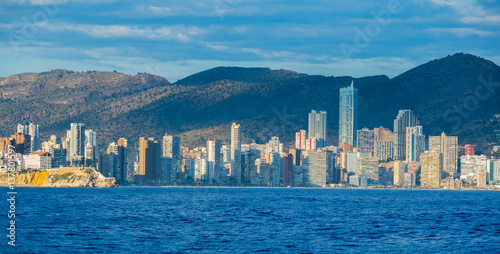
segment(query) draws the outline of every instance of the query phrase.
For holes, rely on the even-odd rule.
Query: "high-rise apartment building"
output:
[[[291,154],[285,154],[283,158],[283,186],[293,186],[294,182],[293,180],[294,178],[294,160],[295,160],[293,155]]]
[[[393,165],[394,179],[394,185],[397,186],[404,186],[405,178],[406,171],[407,165],[405,162],[401,161],[395,161]]]
[[[146,182],[159,182],[161,179],[162,168],[161,161],[161,147],[160,143],[153,138],[149,138],[141,137],[139,141],[139,175],[144,175]]]
[[[70,153],[68,157],[70,157],[70,161],[74,162],[78,162],[78,161],[82,162],[84,161],[85,145],[85,125],[82,123],[71,123],[70,134],[70,142],[69,147]]]
[[[353,146],[350,144],[349,144],[344,143],[339,145],[339,150],[342,152],[346,153],[350,153],[354,151]]]
[[[326,185],[327,181],[327,175],[329,171],[333,171],[335,164],[332,151],[322,150],[314,151],[304,151],[303,166],[304,173],[303,178],[303,184],[306,186],[322,186]]]
[[[374,151],[373,156],[377,158],[379,160],[385,161],[394,157],[393,155],[394,149],[394,136],[393,132],[388,129],[381,127],[374,129]]]
[[[442,165],[442,155],[440,152],[432,151],[426,151],[420,155],[421,173],[421,187],[428,188],[440,188],[441,181]]]
[[[360,176],[365,175],[368,179],[369,184],[379,184],[379,172],[378,161],[376,158],[368,156],[358,156],[357,159],[356,171],[356,175]]]
[[[218,140],[208,139],[207,144],[207,150],[208,172],[208,183],[211,184],[217,184],[221,182],[221,173],[220,175],[222,163],[221,162],[221,141]]]
[[[297,166],[301,166],[302,164],[301,155],[301,151],[303,150],[297,149],[289,149],[289,154],[293,156],[293,165]]]
[[[169,181],[171,184],[175,180],[177,172],[180,172],[181,166],[181,139],[179,136],[175,136],[164,134],[162,142],[162,157],[170,159],[166,160],[161,159],[163,164],[168,163],[171,165],[162,165],[167,170],[163,170],[163,174],[168,174],[162,177],[163,181]]]
[[[298,132],[296,132],[295,144],[295,148],[297,149],[306,150],[307,130],[301,130]]]
[[[464,153],[465,156],[470,155],[474,155],[474,146],[469,144],[467,144],[464,146],[465,154]]]
[[[326,140],[327,136],[327,112],[325,111],[320,111],[312,110],[309,114],[309,116],[308,121],[309,119],[308,128],[308,138],[316,138],[317,140],[317,148],[319,148],[326,147],[327,143]]]
[[[231,129],[231,176],[234,180],[236,185],[241,185],[241,132],[240,125],[235,123],[233,123]]]
[[[487,170],[487,157],[484,155],[469,155],[467,156],[461,156],[460,159],[461,167],[460,165],[461,170],[461,174],[460,179],[464,181],[470,185],[477,186],[479,173]]]
[[[85,158],[86,164],[90,164],[96,161],[96,158],[98,158],[98,149],[97,133],[91,129],[87,129],[89,130],[85,130]]]
[[[115,155],[110,157],[111,159],[112,157],[113,162],[112,164],[113,168],[110,171],[112,172],[111,176],[115,178],[117,184],[124,184],[127,180],[127,148],[124,146],[113,142],[108,146],[107,153],[108,155],[113,154]],[[122,141],[124,140],[123,138]]]
[[[20,153],[26,155],[30,153],[31,151],[31,138],[29,135],[25,135],[21,133],[16,133],[10,136],[11,141],[14,145],[14,149],[16,153]],[[7,151],[9,150],[8,148]]]
[[[162,146],[162,157],[176,158],[180,158],[180,154],[181,152],[180,148],[181,138],[178,136],[174,136],[165,134],[163,137]]]
[[[489,175],[489,179],[488,180],[490,185],[499,185],[500,183],[500,159],[492,159],[487,161],[487,171]]]
[[[358,118],[357,114],[358,108],[358,89],[354,88],[352,80],[350,87],[344,87],[339,90],[339,145],[344,144],[342,143],[350,144],[354,147],[356,147],[357,137],[357,124]]]
[[[375,132],[374,130],[366,129],[368,128],[364,128],[361,130],[357,130],[357,151],[361,153],[367,153],[371,156],[375,155],[374,154],[374,150]]]
[[[447,136],[444,132],[439,136],[429,136],[429,151],[433,151],[440,152],[443,157],[443,171],[447,173],[449,176],[453,177],[456,175],[458,168],[458,136]]]
[[[255,177],[256,171],[256,167],[255,162],[257,158],[257,151],[252,149],[251,150],[243,152],[242,153],[241,158],[241,162],[242,168],[241,166],[242,184],[245,185],[251,185],[252,183],[252,177]]]
[[[266,145],[266,153],[274,153],[283,154],[283,145],[284,144],[280,143],[279,137],[275,137],[277,136],[273,137],[272,138]]]
[[[41,150],[41,144],[39,136],[39,125],[37,125],[32,123],[28,123],[24,125],[22,124],[18,124],[17,128],[17,132],[22,134],[25,135],[29,135],[31,139],[30,144],[31,144],[30,151],[33,152]]]
[[[0,152],[7,153],[12,149],[14,149],[15,144],[15,140],[8,138],[1,138],[0,141]]]
[[[271,184],[271,171],[270,164],[268,163],[264,160],[260,159],[256,159],[256,171],[258,175],[258,177],[254,178],[252,185],[253,184],[264,186],[270,186]]]
[[[279,153],[272,153],[268,155],[270,167],[271,182],[271,186],[275,187],[280,185],[283,166],[282,165],[282,159]]]
[[[407,127],[406,134],[406,158],[406,162],[415,162],[413,161],[419,162],[420,158],[420,154],[424,152],[425,150],[425,137],[423,134],[422,126],[416,126],[414,127]]]
[[[84,155],[85,159],[85,164],[87,165],[91,165],[95,163],[97,158],[95,155],[96,154],[95,147],[93,146],[89,143],[87,143],[85,147],[85,151]]]
[[[401,159],[405,158],[406,154],[406,133],[407,127],[414,127],[420,124],[417,119],[411,110],[400,110],[394,122],[394,159]]]

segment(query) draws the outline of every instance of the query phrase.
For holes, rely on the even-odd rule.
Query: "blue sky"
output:
[[[236,0],[132,1],[97,0],[0,0],[0,76],[4,77],[23,72],[38,72],[61,68],[77,71],[95,70],[110,71],[114,70],[131,74],[142,72],[157,74],[173,81],[203,70],[219,66],[266,67],[274,69],[288,69],[304,73],[340,76],[350,75],[356,77],[383,74],[393,77],[422,63],[459,52],[467,52],[500,63],[500,0],[472,1],[428,0],[400,1],[396,0],[376,1],[330,1],[312,0],[308,1]]]

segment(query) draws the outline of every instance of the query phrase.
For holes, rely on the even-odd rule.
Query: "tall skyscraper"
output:
[[[163,175],[164,180],[171,179],[167,181],[169,181],[172,183],[176,177],[177,172],[180,172],[181,166],[181,151],[180,147],[181,139],[179,136],[175,136],[164,134],[162,142],[162,157],[170,159],[166,160],[163,160],[163,163],[167,163],[171,165],[165,165],[166,171],[163,172],[163,174],[168,174],[168,176]]]
[[[281,182],[282,169],[283,169],[282,163],[282,159],[278,153],[269,153],[271,154],[266,154],[268,155],[270,167],[271,183],[272,186],[279,186]]]
[[[391,159],[395,156],[393,156],[394,148],[394,136],[393,132],[388,129],[381,127],[374,129],[374,157],[375,157],[379,160],[386,160]]]
[[[442,167],[442,157],[441,153],[433,151],[427,151],[423,153],[422,152],[420,161],[421,163],[421,186],[425,188],[439,188],[440,186]]]
[[[327,121],[327,112],[325,111],[318,111],[312,110],[309,114],[308,134],[308,138],[316,138],[317,140],[317,148],[319,148],[326,147]]]
[[[85,146],[85,125],[82,123],[71,123],[70,136],[70,151],[69,158],[70,156],[70,161],[78,161],[83,162],[84,158]]]
[[[283,152],[283,145],[284,144],[280,143],[279,137],[275,137],[277,136],[273,137],[272,138],[266,145],[266,153],[275,153],[282,154]]]
[[[86,144],[89,143],[94,146],[97,147],[98,144],[97,139],[97,133],[91,129],[87,129],[89,130],[85,130],[85,142]]]
[[[113,172],[111,174],[115,179],[117,184],[123,184],[126,182],[127,178],[127,150],[125,146],[118,144],[117,144],[113,142],[108,146],[107,153],[108,155],[113,154],[115,155],[110,157],[113,161],[114,162],[109,164],[113,166],[113,168],[109,171]]]
[[[91,129],[87,130],[85,130],[85,143],[86,149],[91,146],[94,153],[88,154],[89,157],[87,157],[87,152],[85,155],[86,162],[87,161],[95,161],[96,158],[98,158],[98,150],[99,152],[97,137],[97,133]]]
[[[139,175],[144,175],[146,182],[153,182],[161,180],[161,171],[162,167],[161,162],[161,147],[160,143],[153,138],[146,139],[145,137],[140,137],[139,144]]]
[[[417,126],[413,127],[407,127],[406,134],[406,162],[419,162],[420,158],[420,154],[424,152],[425,150],[425,136],[423,135],[422,126]]]
[[[401,159],[405,158],[406,154],[406,133],[407,127],[413,127],[419,125],[417,118],[411,110],[400,110],[394,122],[394,159]]]
[[[374,148],[375,132],[374,130],[370,130],[366,128],[361,129],[363,130],[357,130],[357,146],[358,150],[357,151],[361,153],[369,153],[372,157],[374,153]]]
[[[487,161],[487,171],[489,175],[490,178],[488,179],[490,185],[496,185],[500,184],[500,159],[491,159]]]
[[[208,183],[211,184],[215,184],[220,183],[221,177],[220,170],[221,172],[221,141],[210,139],[208,139],[207,144],[207,150],[208,172]]]
[[[449,174],[449,176],[454,177],[457,172],[458,168],[458,136],[448,136],[443,132],[441,136],[429,136],[429,151],[433,151],[440,152],[443,157],[443,171]]]
[[[406,171],[407,165],[405,162],[399,161],[395,161],[393,165],[394,179],[394,185],[397,186],[403,186],[404,184],[405,175]]]
[[[178,136],[173,136],[165,134],[163,137],[162,148],[162,157],[176,158],[180,158],[180,148],[181,138]]]
[[[236,185],[241,185],[241,134],[240,125],[233,123],[231,129],[231,176],[234,180]]]
[[[293,165],[296,166],[301,166],[302,164],[301,155],[301,151],[303,150],[297,149],[289,149],[289,155],[292,155],[293,157]]]
[[[242,153],[241,157],[242,159],[241,163],[242,167],[241,169],[242,173],[242,184],[247,185],[251,185],[252,183],[252,177],[255,177],[256,173],[256,167],[255,162],[257,158],[256,151],[257,150],[251,150],[243,152]]]
[[[85,159],[85,164],[87,165],[91,165],[95,163],[97,157],[94,155],[96,154],[95,147],[93,146],[89,143],[87,143],[85,147],[85,151],[84,155]]]
[[[294,174],[293,167],[295,163],[294,162],[294,156],[291,154],[285,154],[283,158],[283,186],[293,186],[294,182],[293,180],[294,178]]]
[[[41,145],[39,135],[39,125],[36,125],[32,123],[28,123],[24,125],[22,124],[18,124],[17,128],[17,132],[22,134],[25,135],[29,135],[31,139],[30,145],[31,143],[30,151],[33,152],[41,150]]]
[[[307,131],[305,130],[301,130],[298,132],[296,132],[295,147],[297,149],[305,150],[306,148]]]
[[[344,144],[342,143],[350,144],[354,147],[356,147],[357,137],[357,125],[358,117],[357,119],[358,103],[358,89],[354,88],[352,80],[350,87],[345,87],[340,89],[339,94],[339,145]]]

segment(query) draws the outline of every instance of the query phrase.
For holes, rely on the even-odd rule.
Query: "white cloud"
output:
[[[171,13],[171,9],[167,7],[161,7],[150,5],[149,4],[148,9],[154,14],[169,14]]]
[[[463,16],[459,19],[463,23],[476,23],[480,24],[489,23],[494,23],[492,24],[500,23],[500,15],[496,14],[490,9],[486,9],[480,5],[477,1],[473,0],[464,1],[438,0],[429,0],[437,5],[444,6],[448,6],[453,9],[458,15]]]
[[[184,42],[191,41],[193,36],[195,36],[206,33],[206,30],[194,26],[188,27],[183,25],[165,26],[159,28],[155,28],[121,25],[100,25],[78,24],[70,24],[66,23],[64,24],[40,24],[40,26],[56,32],[63,30],[74,31],[84,33],[97,38],[131,38],[151,40],[176,40]]]
[[[476,1],[472,0],[467,1],[435,0],[429,0],[432,2],[437,5],[444,6],[448,6],[454,9],[458,14],[462,15],[466,15],[481,16],[486,15],[486,13],[482,6],[479,5]]]
[[[207,43],[206,45],[207,47],[212,49],[215,50],[220,51],[224,51],[228,49],[228,46],[226,44],[222,43]]]
[[[468,16],[461,18],[461,21],[464,23],[496,23],[500,23],[500,15],[490,15],[492,16],[476,17],[472,16]]]
[[[445,34],[452,34],[459,37],[476,36],[485,37],[494,35],[495,34],[489,31],[484,31],[476,29],[470,28],[461,27],[459,28],[432,28],[427,30],[431,32],[438,35]]]
[[[62,5],[66,4],[70,2],[88,4],[102,4],[115,2],[117,0],[0,0],[0,4],[3,5],[22,5],[26,4],[38,6],[39,5]]]
[[[4,23],[0,23],[0,29],[3,30],[11,30],[17,27],[19,27],[19,25],[11,24]]]
[[[31,5],[60,5],[65,4],[69,1],[67,0],[31,0],[29,1]]]
[[[259,56],[263,58],[269,59],[274,58],[282,58],[291,56],[295,53],[287,51],[266,51],[256,48],[242,48],[241,50],[242,52],[251,53]]]

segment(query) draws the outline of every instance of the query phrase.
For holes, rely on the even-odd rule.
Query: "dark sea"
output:
[[[16,200],[16,247],[8,246],[8,231],[4,229],[1,252],[6,253],[344,253],[500,253],[500,192],[476,191],[375,190],[335,189],[255,188],[197,188],[121,187],[117,188],[18,188]],[[2,222],[5,229],[9,226],[7,217],[8,205],[4,198]],[[1,188],[6,198],[8,189]]]

